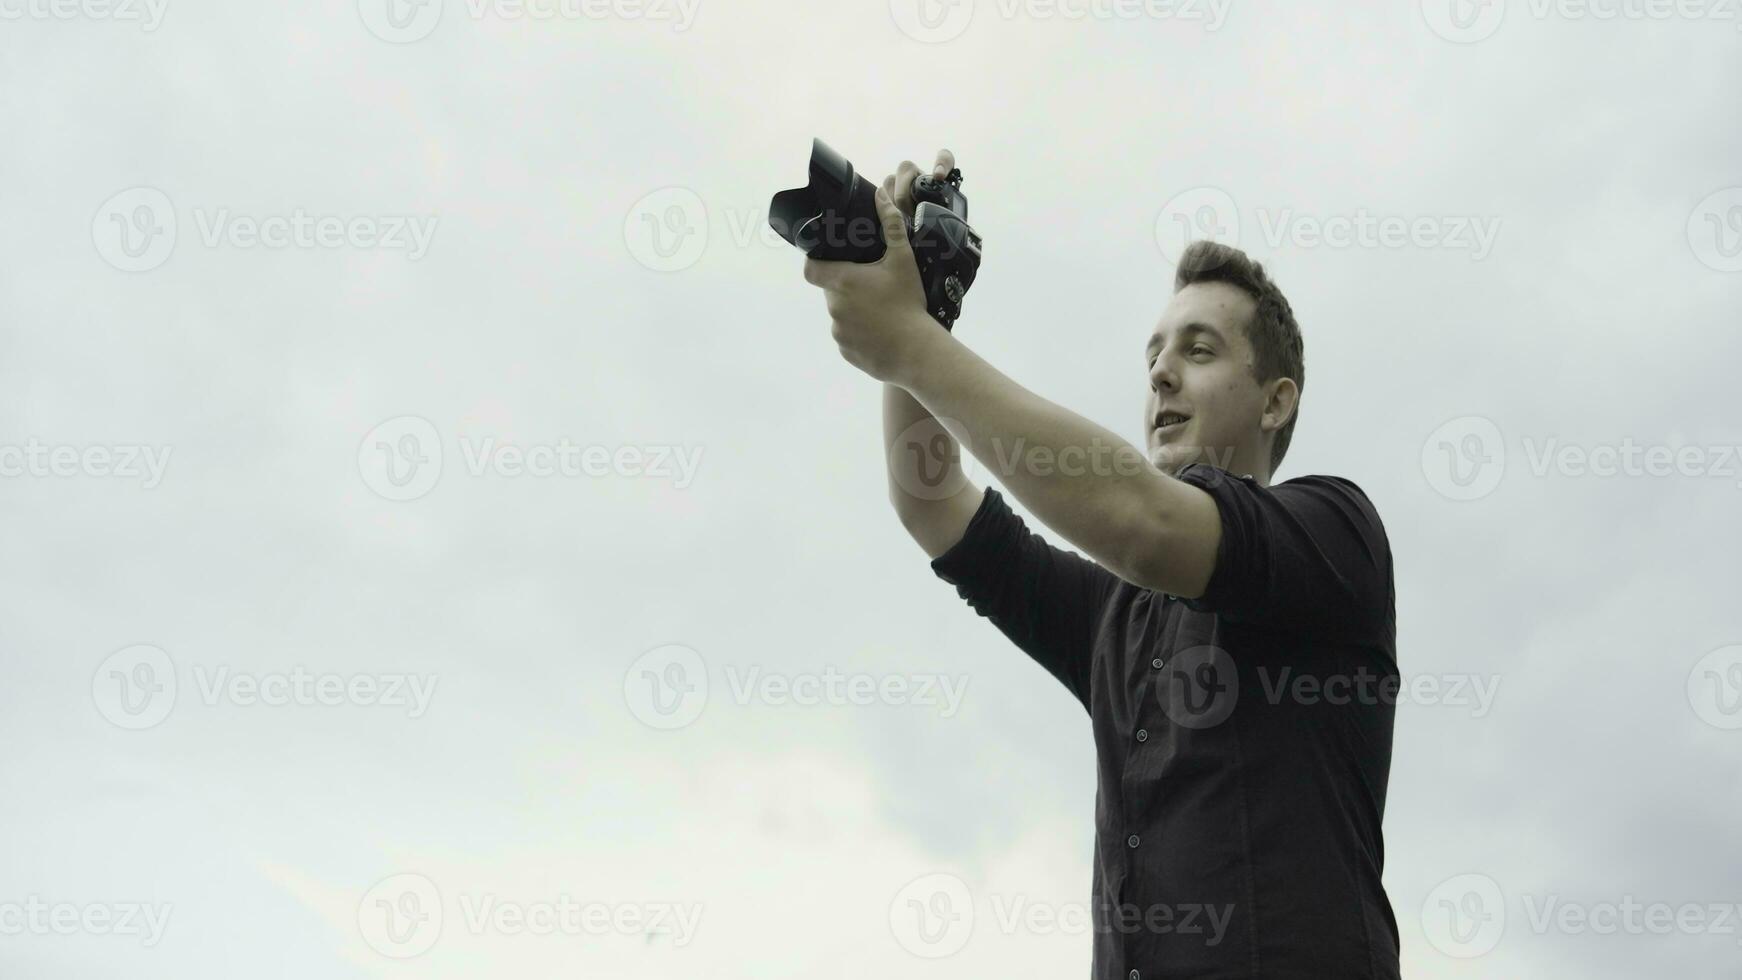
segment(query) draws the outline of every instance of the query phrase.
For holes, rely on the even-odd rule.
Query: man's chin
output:
[[[1151,445],[1149,453],[1150,462],[1163,473],[1174,476],[1187,466],[1196,461],[1199,454],[1196,447],[1170,444]]]

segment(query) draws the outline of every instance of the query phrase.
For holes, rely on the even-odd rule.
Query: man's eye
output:
[[[1214,352],[1209,348],[1199,344],[1192,349],[1192,353],[1196,354],[1200,352],[1208,354]]]

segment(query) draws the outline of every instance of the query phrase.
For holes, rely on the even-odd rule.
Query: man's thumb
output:
[[[897,251],[908,251],[911,247],[907,234],[908,222],[896,204],[880,186],[875,193],[875,199],[884,238],[889,249]]]

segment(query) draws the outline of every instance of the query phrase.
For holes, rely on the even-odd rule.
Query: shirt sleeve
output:
[[[1287,625],[1307,625],[1340,632],[1361,633],[1385,622],[1394,602],[1391,557],[1387,536],[1379,517],[1363,491],[1351,481],[1331,476],[1301,476],[1271,487],[1258,486],[1251,476],[1235,476],[1204,463],[1185,467],[1179,478],[1210,493],[1221,515],[1222,532],[1213,572],[1202,597],[1182,600],[1188,608],[1214,613],[1232,621]]]
[[[960,540],[930,564],[935,574],[956,587],[958,593],[978,614],[990,620],[1008,638],[1067,687],[1087,709],[1089,704],[1089,679],[1095,628],[1103,605],[1119,579],[1082,555],[1052,546],[1026,526],[994,488],[989,488]]]

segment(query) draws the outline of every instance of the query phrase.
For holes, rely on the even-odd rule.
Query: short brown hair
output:
[[[1254,353],[1252,373],[1260,384],[1282,377],[1292,378],[1304,393],[1304,346],[1301,333],[1289,302],[1261,265],[1237,248],[1206,240],[1198,240],[1189,245],[1177,265],[1174,292],[1196,283],[1223,282],[1239,288],[1256,300],[1256,310],[1245,331]],[[1299,412],[1298,397],[1295,411],[1276,435],[1271,452],[1270,468],[1273,475],[1286,453]]]

